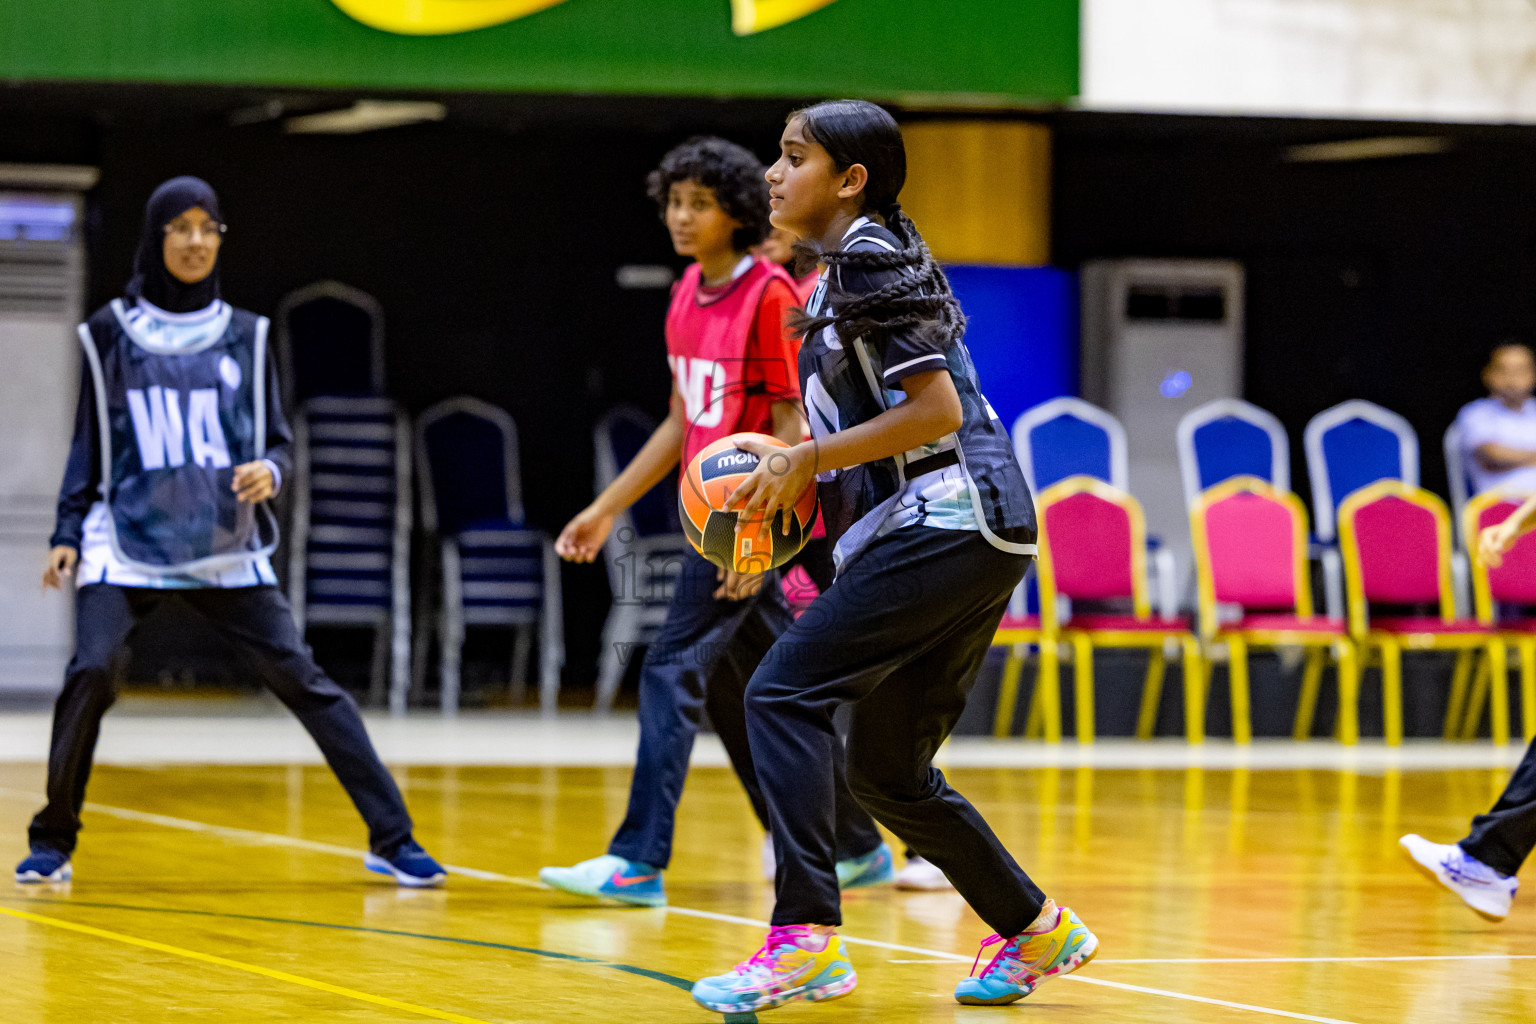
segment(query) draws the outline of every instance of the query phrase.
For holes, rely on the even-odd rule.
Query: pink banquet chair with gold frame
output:
[[[1447,728],[1452,726],[1467,674],[1463,668],[1478,651],[1487,654],[1494,702],[1491,715],[1494,743],[1508,742],[1508,696],[1504,646],[1491,627],[1472,619],[1457,619],[1453,594],[1451,516],[1443,501],[1431,492],[1394,480],[1383,480],[1354,492],[1339,507],[1339,528],[1351,636],[1362,651],[1362,663],[1375,653],[1382,666],[1384,728],[1387,745],[1400,745],[1403,732],[1402,693],[1402,658],[1404,651],[1455,651],[1461,656],[1448,703]],[[1432,614],[1372,614],[1371,605],[1430,606]]]
[[[1179,646],[1184,662],[1187,692],[1192,684],[1198,694],[1202,689],[1199,649],[1186,618],[1165,619],[1152,615],[1147,576],[1146,524],[1140,504],[1126,492],[1091,476],[1072,476],[1046,489],[1036,501],[1040,530],[1039,582],[1042,670],[1034,701],[1047,740],[1059,739],[1061,733],[1057,644],[1064,641],[1073,651],[1077,739],[1084,744],[1095,738],[1093,653],[1098,648],[1144,649],[1150,653],[1138,717],[1137,736],[1146,740],[1152,737],[1166,670],[1165,648],[1172,642]],[[1059,596],[1074,602],[1125,602],[1129,613],[1075,613],[1065,622],[1058,619]]]
[[[1528,613],[1520,617],[1499,619],[1499,605],[1528,608],[1536,605],[1536,533],[1526,533],[1505,553],[1498,567],[1489,567],[1477,556],[1477,540],[1482,530],[1506,520],[1520,504],[1522,498],[1493,491],[1472,498],[1464,507],[1464,535],[1468,540],[1475,614],[1480,624],[1495,630],[1506,648],[1513,645],[1519,656],[1522,730],[1526,742],[1536,738],[1536,618]],[[1471,700],[1467,703],[1460,733],[1464,738],[1472,738],[1488,688],[1485,674],[1481,672]]]
[[[1299,740],[1310,736],[1323,672],[1330,653],[1337,666],[1340,698],[1336,734],[1345,745],[1357,742],[1358,661],[1344,621],[1315,615],[1308,571],[1308,528],[1306,510],[1297,496],[1254,476],[1237,476],[1201,492],[1191,511],[1201,636],[1210,665],[1212,649],[1224,645],[1228,652],[1233,738],[1239,745],[1252,742],[1248,657],[1251,648],[1303,647],[1307,652],[1292,735]]]

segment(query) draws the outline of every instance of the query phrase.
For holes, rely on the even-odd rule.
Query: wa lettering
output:
[[[219,393],[215,388],[195,389],[188,392],[184,416],[181,393],[175,389],[152,386],[145,389],[128,389],[126,395],[142,466],[146,470],[182,467],[189,457],[196,466],[218,469],[227,468],[232,462],[219,415]]]

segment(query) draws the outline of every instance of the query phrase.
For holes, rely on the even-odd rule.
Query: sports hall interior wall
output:
[[[507,407],[521,428],[525,503],[533,523],[554,531],[591,496],[591,423],[612,402],[633,402],[660,414],[668,388],[660,331],[666,292],[620,290],[613,271],[625,263],[678,263],[643,193],[643,176],[667,147],[695,131],[727,134],[769,157],[790,102],[454,95],[444,123],[355,136],[291,136],[276,121],[230,127],[231,112],[259,109],[272,95],[250,90],[49,85],[0,88],[0,162],[85,162],[103,170],[87,209],[92,307],[116,295],[126,278],[144,196],[172,173],[200,173],[219,187],[232,228],[223,258],[228,299],[269,314],[287,291],[320,278],[336,278],[374,293],[387,309],[388,391],[413,412],[452,394],[470,393]],[[1300,120],[1131,116],[1061,112],[1029,115],[1053,128],[1052,261],[1069,271],[1089,259],[1126,255],[1237,258],[1248,268],[1247,397],[1279,414],[1292,434],[1294,486],[1305,493],[1300,431],[1312,413],[1345,398],[1367,397],[1405,414],[1419,430],[1427,486],[1444,490],[1438,438],[1458,406],[1479,393],[1477,374],[1490,344],[1511,332],[1536,337],[1536,201],[1528,194],[1536,133],[1524,128],[1380,125]],[[568,687],[589,686],[608,598],[605,575],[597,566],[565,566]],[[1324,166],[1285,163],[1286,146],[1329,139],[1430,132],[1452,139],[1448,153]],[[347,103],[345,94],[290,94],[289,109]],[[140,642],[138,665],[153,679],[156,630]],[[1131,726],[1108,717],[1101,732],[1128,732]]]

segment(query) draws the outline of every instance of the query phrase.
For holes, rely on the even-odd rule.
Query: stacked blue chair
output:
[[[675,482],[669,479],[658,484],[630,509],[615,517],[614,527],[603,550],[613,602],[604,625],[594,712],[602,716],[612,709],[631,652],[649,640],[665,618],[688,547],[678,516]],[[601,417],[594,431],[595,461],[595,491],[600,494],[632,460],[656,428],[656,421],[637,408],[621,405]]]
[[[1128,448],[1125,429],[1118,419],[1106,410],[1075,397],[1057,397],[1025,411],[1015,422],[1012,433],[1014,449],[1032,494],[1038,496],[1052,486],[1072,476],[1087,476],[1104,481],[1119,490],[1129,492]],[[1177,616],[1178,583],[1173,555],[1155,536],[1148,538],[1149,582],[1159,615],[1168,620]]]
[[[385,393],[384,320],[381,306],[370,294],[334,281],[321,281],[291,292],[281,302],[276,320],[279,361],[284,369],[284,408],[295,409],[310,398],[320,396],[378,396]]]
[[[386,676],[391,710],[403,714],[410,677],[411,651],[410,607],[411,455],[409,428],[398,408],[384,397],[384,319],[380,305],[370,294],[329,280],[293,291],[281,302],[275,323],[284,397],[294,425],[293,525],[290,531],[288,589],[296,620],[302,630],[312,625],[375,629],[369,702],[376,704],[383,700]]]
[[[369,703],[381,703],[388,668],[390,709],[396,714],[405,712],[411,654],[409,558],[411,529],[411,438],[406,418],[388,398],[318,397],[307,401],[296,418],[293,493],[294,524],[290,538],[288,587],[295,617],[301,628],[311,625],[366,627],[376,630]]]
[[[436,404],[417,418],[416,453],[420,476],[423,525],[437,549],[441,590],[435,625],[441,645],[440,672],[442,708],[446,716],[458,712],[462,647],[468,626],[503,626],[515,629],[512,674],[514,692],[521,692],[535,629],[540,647],[539,695],[543,714],[556,712],[564,648],[559,564],[550,536],[524,524],[516,425],[505,411],[475,398],[459,397]],[[419,629],[417,643],[424,645],[424,629]],[[417,656],[418,678],[424,662]]]
[[[1313,525],[1324,569],[1325,605],[1330,618],[1344,617],[1342,565],[1337,547],[1336,509],[1353,492],[1383,479],[1396,479],[1416,488],[1419,483],[1419,451],[1417,435],[1404,417],[1365,400],[1350,400],[1319,413],[1308,422],[1303,438],[1313,499]]]

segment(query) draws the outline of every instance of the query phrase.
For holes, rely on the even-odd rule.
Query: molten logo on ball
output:
[[[789,447],[782,441],[766,434],[740,433],[719,440],[700,450],[686,470],[679,492],[680,515],[686,535],[695,548],[712,564],[743,574],[759,573],[778,567],[798,553],[809,538],[817,515],[817,494],[814,481],[789,509],[779,510],[769,521],[759,513],[740,514],[724,510],[731,495],[759,466],[759,457],[736,447],[738,440],[749,440],[781,448]]]

